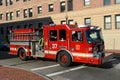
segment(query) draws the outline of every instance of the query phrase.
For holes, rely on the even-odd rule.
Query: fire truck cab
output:
[[[30,29],[23,29],[13,30],[11,31],[10,46],[10,54],[12,54],[19,55],[20,59],[25,60],[26,60],[30,57],[39,57],[52,59],[57,60],[60,65],[63,66],[71,66],[69,65],[73,62],[89,63],[90,64],[101,65],[103,62],[105,57],[104,46],[104,42],[101,31],[101,28],[95,26],[81,25],[68,25],[64,24],[66,25],[45,25],[43,28],[43,30],[39,29],[32,28]]]

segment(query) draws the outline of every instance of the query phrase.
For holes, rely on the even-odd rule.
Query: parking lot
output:
[[[26,61],[22,61],[17,57],[13,55],[9,55],[8,52],[5,52],[1,51],[0,54],[0,65],[13,67],[22,69],[35,73],[39,75],[43,75],[48,77],[54,80],[75,80],[73,79],[78,80],[97,80],[95,79],[100,80],[119,80],[120,72],[120,59],[119,57],[115,57],[112,59],[107,63],[103,66],[99,67],[99,66],[88,65],[86,64],[74,63],[71,67],[67,67],[65,68],[60,66],[57,62],[47,59],[33,59]]]

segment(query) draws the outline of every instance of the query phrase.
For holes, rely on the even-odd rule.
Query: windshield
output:
[[[86,33],[87,42],[90,43],[94,42],[98,42],[102,40],[103,40],[103,39],[102,35],[101,30],[86,30],[85,35]]]

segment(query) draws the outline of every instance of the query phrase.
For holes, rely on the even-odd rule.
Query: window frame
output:
[[[42,12],[42,6],[38,6],[38,14],[41,14]]]
[[[54,4],[49,4],[48,6],[49,12],[53,12],[54,10]]]
[[[66,24],[66,20],[63,20],[59,23],[63,24]]]
[[[6,0],[6,6],[8,6],[10,1],[8,0]]]
[[[23,2],[27,2],[27,0],[23,0]]]
[[[28,16],[28,10],[26,9],[24,9],[23,13],[24,11],[24,18],[27,18]]]
[[[90,6],[91,2],[91,0],[86,0],[88,1],[84,0],[84,6]]]
[[[73,19],[69,19],[71,20],[68,20],[68,24],[74,24],[74,20]]]
[[[9,19],[10,14],[8,13],[6,13],[6,21],[10,20]]]
[[[84,18],[84,24],[87,25],[91,25],[91,20],[90,16],[89,18]],[[85,20],[89,19],[90,21],[89,23]]]
[[[0,14],[0,20],[4,19],[3,18],[3,14]]]
[[[66,5],[65,1],[61,1],[63,2],[60,2],[60,12],[65,12],[66,9]]]
[[[68,0],[67,3],[68,12],[69,11],[73,11],[73,0]]]
[[[109,16],[104,16],[104,30],[111,30],[112,28],[112,19],[111,15],[107,15]],[[110,22],[106,22],[107,17],[108,18],[110,18]],[[110,24],[110,27],[108,28],[106,28],[106,24]]]
[[[0,2],[0,6],[3,5],[3,1],[1,0]]]
[[[10,20],[13,20],[13,16],[14,16],[13,12],[10,12]]]
[[[110,0],[109,1],[109,3],[105,3],[109,0],[106,1],[107,0],[104,0],[104,6],[111,5],[111,0]]]
[[[117,0],[115,0],[115,4],[120,4],[120,0],[119,1],[118,3]]]
[[[33,12],[32,8],[29,8],[28,11],[29,17],[33,17]]]
[[[116,29],[120,29],[120,27],[118,28],[117,23],[120,23],[120,21],[117,21],[116,18],[117,20],[116,16],[119,16],[120,18],[120,14],[116,14],[118,15],[115,15],[115,30]]]
[[[20,10],[17,10],[16,13],[16,17],[20,17]]]
[[[11,6],[13,4],[13,0],[9,0]]]

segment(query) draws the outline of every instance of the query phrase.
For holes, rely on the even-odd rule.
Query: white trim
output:
[[[25,49],[26,52],[32,52],[32,50],[31,49],[27,50],[29,49]]]
[[[53,51],[45,50],[45,53],[53,54],[57,54],[57,51]]]
[[[73,52],[71,53],[73,56],[84,57],[93,57],[93,54],[91,53],[77,53]],[[53,51],[45,50],[45,53],[52,54],[56,55],[57,53],[57,51]]]
[[[10,50],[15,50],[16,51],[18,49],[14,48],[10,48]]]
[[[73,56],[86,57],[93,57],[93,54],[91,53],[72,53]]]
[[[32,52],[31,48],[30,50],[24,48],[26,52]],[[10,48],[10,50],[18,51],[17,50],[17,48]]]

